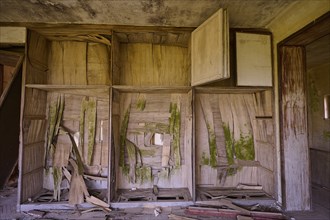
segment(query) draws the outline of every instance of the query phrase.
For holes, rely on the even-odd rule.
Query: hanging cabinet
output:
[[[76,170],[68,162],[69,157],[78,161],[68,133],[75,139],[85,171],[84,176],[89,193],[114,207],[151,202],[157,202],[161,205],[190,205],[196,198],[196,187],[212,186],[217,170],[209,166],[200,166],[209,152],[208,117],[212,117],[212,109],[201,110],[202,103],[212,95],[211,101],[219,98],[214,96],[214,88],[210,89],[195,86],[229,78],[229,31],[226,10],[221,9],[195,30],[182,28],[151,28],[92,26],[32,28],[28,30],[22,93],[20,151],[20,172],[18,209],[25,210],[34,208],[37,204],[41,209],[45,203],[36,199],[48,188],[52,193],[56,180],[63,199],[67,196],[66,192],[70,183],[66,180],[66,167],[72,176]],[[261,90],[247,90],[263,99],[271,99],[268,92]],[[59,116],[61,129],[54,141],[54,135],[49,135]],[[66,200],[50,203],[55,208],[68,208]],[[202,180],[204,171],[209,175],[210,181]],[[224,89],[228,93],[238,93],[236,89]],[[60,171],[63,173],[63,177],[53,174]],[[205,104],[205,108],[219,102]],[[206,113],[206,122],[201,119]],[[272,120],[270,115],[266,115],[267,119]]]

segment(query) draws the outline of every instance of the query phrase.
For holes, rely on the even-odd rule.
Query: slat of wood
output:
[[[156,86],[161,85],[161,86],[190,85],[189,76],[187,65],[188,60],[187,49],[182,47],[157,45],[136,43],[137,44],[126,44],[122,43],[120,46],[120,60],[121,72],[120,85]]]
[[[49,64],[48,84],[55,84],[78,85],[87,85],[86,59],[87,53],[87,43],[83,42],[65,41],[51,41],[51,48],[49,60]]]
[[[109,54],[110,48],[107,46],[103,44],[95,43],[88,43],[87,54],[87,81],[88,85],[109,85],[110,83],[110,58]]]
[[[22,176],[22,183],[21,181],[22,187],[22,194],[20,202],[22,203],[27,201],[29,197],[30,198],[31,198],[35,195],[42,190],[43,186],[43,169],[40,169],[36,172],[28,173]]]
[[[45,143],[43,142],[38,142],[38,143],[31,145],[29,145],[29,147],[24,146],[23,151],[25,152],[23,152],[25,156],[23,159],[22,168],[23,169],[22,172],[23,175],[32,171],[36,169],[41,168],[44,166],[43,162],[45,161],[43,160],[44,154],[44,147]]]
[[[47,76],[46,72],[48,69],[48,64],[49,46],[49,42],[45,37],[34,31],[30,31],[28,34],[28,39],[27,62],[26,83],[46,83],[47,81]]]
[[[47,127],[47,122],[44,120],[24,120],[23,123],[23,138],[24,144],[28,144],[33,143],[44,141],[45,136]]]
[[[25,99],[29,101],[27,101],[25,102],[24,109],[24,115],[34,116],[35,115],[46,115],[47,109],[46,110],[47,102],[47,92],[41,90],[33,89],[25,89]]]

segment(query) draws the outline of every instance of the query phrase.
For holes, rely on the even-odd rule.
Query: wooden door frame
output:
[[[295,198],[287,196],[287,189],[290,191],[288,182],[292,183],[297,179],[298,175],[304,175],[303,170],[298,170],[293,173],[285,169],[286,161],[293,158],[285,158],[289,156],[285,154],[284,137],[283,133],[287,124],[284,123],[284,113],[282,109],[285,104],[283,101],[283,97],[284,91],[282,83],[282,77],[284,73],[282,72],[283,64],[281,55],[284,47],[289,46],[296,46],[305,48],[309,44],[317,40],[326,35],[330,34],[330,30],[329,26],[330,20],[330,12],[328,12],[323,15],[303,28],[282,41],[277,45],[278,57],[278,76],[279,82],[278,86],[279,96],[279,106],[280,136],[281,162],[281,171],[282,197],[283,205],[285,209],[289,211],[311,210],[311,184],[310,167],[310,163],[309,158],[305,165],[309,168],[308,181],[303,183],[297,181],[297,184],[307,184],[309,185],[301,188],[309,188],[309,192],[301,192],[302,195],[299,195],[298,198],[303,198],[304,201],[299,201],[300,204],[292,204],[292,202]],[[305,56],[303,56],[301,62],[302,68],[306,68],[305,66],[306,60]],[[307,108],[305,108],[303,114],[306,118],[307,122]],[[305,134],[308,138],[308,124],[306,128]],[[307,77],[304,73],[304,80],[306,84]],[[307,94],[305,91],[305,100],[307,100]],[[308,153],[308,159],[309,157],[309,153],[308,149],[305,149]]]

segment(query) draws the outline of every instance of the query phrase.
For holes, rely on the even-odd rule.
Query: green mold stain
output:
[[[157,150],[152,149],[148,150],[150,149],[140,149],[140,154],[141,152],[142,157],[151,157],[155,155],[156,151]]]
[[[254,160],[255,158],[255,153],[254,148],[253,137],[252,135],[248,135],[244,136],[241,134],[240,135],[240,139],[236,141],[235,142],[234,146],[236,155],[236,158],[243,160]]]
[[[207,157],[205,152],[203,152],[202,155],[201,164],[204,165],[210,165],[210,160],[208,156]]]
[[[62,179],[62,168],[60,167],[53,167],[53,172],[54,188],[53,195],[55,200],[60,201],[60,195],[61,191],[60,186]]]
[[[146,104],[146,100],[144,95],[139,95],[138,99],[136,103],[136,108],[140,110],[141,111],[143,111],[145,108]]]
[[[140,182],[142,184],[146,182],[150,182],[152,179],[152,171],[151,167],[145,166],[140,166],[142,167],[137,167],[135,171],[136,176],[136,180]]]
[[[120,132],[120,158],[119,163],[120,167],[123,167],[125,163],[124,159],[125,157],[125,153],[126,137],[128,124],[129,120],[130,110],[130,104],[128,108],[129,109],[127,109],[122,122]]]
[[[247,135],[243,136],[241,133],[239,140],[235,140],[231,131],[230,130],[229,125],[223,124],[223,127],[225,139],[226,152],[227,156],[228,165],[230,165],[234,164],[234,153],[236,157],[236,158],[242,160],[254,160],[255,158],[255,152],[254,147],[253,136],[251,135]],[[235,168],[230,168],[226,171],[229,172],[226,174],[231,175],[235,174]]]
[[[181,117],[180,112],[178,108],[176,103],[171,103],[170,106],[170,111],[171,115],[169,119],[169,130],[171,135],[172,133],[173,137],[173,142],[172,140],[173,147],[173,151],[175,164],[175,168],[179,168],[181,165],[180,145],[180,133]]]
[[[129,166],[125,165],[123,166],[122,167],[122,171],[123,175],[128,176],[129,174],[130,169]]]
[[[217,167],[217,154],[216,137],[214,131],[210,126],[211,125],[207,124],[208,135],[209,143],[209,148],[210,154],[209,165],[214,168]]]
[[[169,133],[170,131],[170,126],[167,124],[163,123],[151,122],[147,122],[144,127],[144,129],[146,132],[155,133]]]
[[[227,157],[228,165],[230,165],[234,164],[234,160],[233,145],[234,140],[233,139],[232,134],[230,130],[229,125],[223,124],[223,128],[224,132],[225,140],[226,153]]]

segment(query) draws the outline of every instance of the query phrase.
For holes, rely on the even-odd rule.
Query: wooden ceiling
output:
[[[264,28],[282,11],[289,7],[291,7],[299,1],[308,1],[306,0],[0,0],[0,24],[12,24],[25,25],[28,23],[76,24],[97,24],[120,25],[149,26],[186,27],[196,27],[204,21],[220,8],[227,8],[229,13],[230,21],[230,27],[237,28]]]

